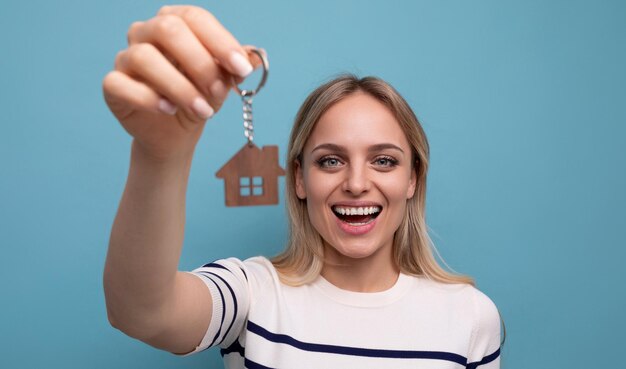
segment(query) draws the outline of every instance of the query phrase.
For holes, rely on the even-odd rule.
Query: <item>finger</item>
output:
[[[181,17],[200,41],[218,61],[220,65],[233,74],[244,78],[254,70],[244,49],[230,32],[209,12],[199,7],[189,6],[174,6],[165,6],[159,11],[158,15],[176,15]]]
[[[219,68],[219,77],[213,81],[210,87],[210,94],[213,98],[211,105],[215,110],[216,112],[220,110],[228,95],[230,91],[233,86],[232,75],[224,70],[223,68]]]
[[[137,110],[150,111],[157,113],[164,113],[170,115],[174,115],[178,108],[168,100],[162,97],[144,83],[134,80],[127,75],[118,71],[111,71],[105,77],[103,81],[103,90],[105,99],[111,108],[114,114],[120,119]]]
[[[244,45],[243,47],[247,54],[249,59],[255,70],[260,67],[262,67],[263,63],[261,59],[257,54],[252,51],[253,49],[257,49],[254,45]],[[238,76],[234,76],[233,84],[241,84],[244,80],[244,78]],[[264,56],[268,64],[269,69],[269,61],[267,57],[267,53],[265,49],[261,48],[258,49]]]
[[[261,48],[257,48],[256,46],[250,45],[242,45],[243,49],[245,50],[252,65],[254,69],[255,69],[262,66],[262,61],[260,57],[255,53],[251,50],[256,49],[257,49],[263,54],[265,58],[268,63],[268,68],[269,66],[269,61],[267,57],[267,53],[265,49]]]
[[[179,70],[174,67],[154,45],[146,43],[132,45],[126,50],[121,52],[116,59],[115,69],[141,81],[148,85],[159,94],[164,96],[170,101],[187,112],[195,114],[198,118],[205,120],[211,117],[214,111],[198,90]]]
[[[212,107],[221,106],[221,100],[214,94],[213,90],[220,91],[222,82],[216,80],[221,74],[218,66],[213,58],[189,28],[182,18],[174,15],[162,15],[142,23],[134,23],[131,27],[128,34],[129,44],[150,43],[158,47],[176,68],[181,69],[201,93],[205,96]]]
[[[253,45],[242,45],[243,49],[246,51],[246,55],[248,55],[248,58],[254,69],[256,69],[262,66],[263,62],[259,56],[254,52],[252,50],[256,49],[259,50],[264,57],[267,62],[267,66],[269,67],[269,61],[267,58],[267,51],[265,51],[265,49],[259,47],[259,48]]]

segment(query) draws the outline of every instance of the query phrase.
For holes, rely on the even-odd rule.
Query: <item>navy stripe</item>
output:
[[[207,267],[205,268],[212,267],[228,270],[227,268],[222,265],[213,262],[204,265],[201,267]]]
[[[223,339],[227,337],[231,329],[232,328],[237,317],[238,310],[238,306],[236,297],[234,292],[230,285],[220,276],[214,273],[210,272],[200,272],[204,274],[209,274],[214,276],[220,279],[226,286],[229,290],[231,294],[234,304],[234,310],[233,317],[224,335],[222,341],[221,341],[217,344],[221,344],[223,340]],[[222,325],[223,323],[225,314],[225,310],[222,316]],[[224,298],[222,294],[222,301],[224,305]]]
[[[227,270],[233,274],[234,276],[234,274],[231,270],[224,266],[223,265],[212,262],[204,265],[201,267],[205,267],[208,268],[213,267],[222,269]],[[247,275],[243,268],[239,267],[239,268],[243,274],[247,282],[248,278]]]
[[[246,358],[244,362],[244,366],[249,369],[274,369],[254,362]]]
[[[495,360],[500,354],[500,348],[498,348],[495,352],[489,355],[484,357],[481,361],[467,364],[467,369],[474,369],[481,365],[484,365],[489,363]]]
[[[214,345],[221,332],[222,327],[224,322],[225,310],[225,304],[223,294],[218,284],[209,277],[207,277],[216,287],[221,297],[222,307],[222,316],[220,326],[218,330],[209,347]]]
[[[233,353],[237,353],[242,357],[246,356],[245,355],[245,348],[241,346],[241,345],[238,340],[235,340],[235,342],[225,349],[220,349],[220,353],[222,357],[229,354]]]
[[[463,356],[449,352],[431,351],[392,350],[384,349],[374,349],[331,345],[302,342],[287,335],[273,333],[248,320],[247,330],[260,336],[272,342],[286,344],[305,351],[367,357],[408,359],[432,359],[450,361],[466,366],[468,360]]]

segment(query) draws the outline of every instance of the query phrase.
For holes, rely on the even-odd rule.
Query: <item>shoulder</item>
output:
[[[263,274],[272,275],[276,273],[276,271],[273,265],[269,259],[264,256],[255,256],[250,258],[246,259],[242,262],[245,267],[249,269],[255,273]]]
[[[257,256],[246,259],[242,263],[243,267],[252,277],[255,282],[260,283],[265,283],[273,281],[278,280],[277,272],[270,260],[263,256]]]
[[[273,280],[277,279],[276,272],[270,261],[266,257],[258,256],[243,260],[233,257],[213,261],[193,270],[191,273],[203,279],[207,285],[211,290],[215,286],[219,287],[219,284],[224,284],[226,289],[238,295],[245,294],[249,294],[264,285],[272,284]],[[213,291],[217,293],[221,291]]]
[[[479,300],[484,304],[483,297],[487,297],[470,284],[454,283],[446,283],[433,280],[426,277],[414,277],[417,282],[413,284],[415,289],[421,294],[426,294],[429,298],[433,299],[450,308],[455,307],[460,308],[469,314],[474,312],[474,304]]]
[[[210,268],[215,268],[229,271],[242,276],[247,279],[249,274],[256,277],[269,276],[276,274],[276,272],[271,262],[266,257],[260,256],[256,256],[244,260],[233,257],[221,259],[208,263],[197,269],[200,270]]]
[[[220,268],[227,270],[248,287],[250,293],[276,284],[279,279],[276,270],[270,260],[263,256],[256,256],[243,260],[232,257],[215,261],[204,266],[210,266]]]
[[[431,293],[440,295],[445,302],[452,308],[462,310],[463,314],[473,321],[474,333],[476,335],[499,332],[500,328],[500,315],[495,303],[484,293],[474,286],[467,284],[448,284],[427,280],[420,282],[431,290]]]
[[[415,284],[418,288],[421,297],[436,305],[440,312],[462,319],[470,330],[470,346],[472,351],[479,352],[478,356],[483,355],[487,352],[492,353],[500,346],[500,332],[501,324],[500,315],[495,303],[484,293],[472,285],[466,284],[448,284],[434,281],[424,278],[419,278],[419,282]]]
[[[476,288],[472,287],[472,295],[474,322],[470,347],[470,352],[469,361],[486,363],[496,359],[499,355],[499,350],[501,342],[501,319],[500,314],[496,305],[488,296]]]
[[[256,256],[244,260],[233,257],[223,259],[219,259],[206,264],[192,271],[192,273],[202,277],[214,276],[228,283],[232,286],[237,285],[239,289],[244,289],[251,293],[269,288],[275,288],[280,282],[277,272],[270,260],[263,256]]]
[[[472,297],[474,309],[474,312],[481,326],[495,326],[499,331],[500,325],[500,315],[495,303],[485,294],[481,291],[475,287],[471,287]]]
[[[416,277],[418,281],[415,286],[426,293],[439,296],[442,300],[451,304],[455,302],[462,306],[467,312],[477,316],[489,317],[494,318],[499,318],[498,310],[494,302],[486,295],[474,286],[467,284],[453,284],[438,282],[422,277]]]

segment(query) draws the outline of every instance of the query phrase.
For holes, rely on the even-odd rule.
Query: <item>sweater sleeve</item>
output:
[[[499,312],[495,304],[484,294],[478,290],[475,290],[473,302],[476,322],[473,332],[468,360],[467,369],[500,369],[500,334],[501,324]]]
[[[200,278],[207,287],[211,295],[213,304],[210,324],[200,344],[192,351],[182,356],[194,354],[214,346],[225,348],[231,345],[239,336],[245,326],[250,303],[249,275],[246,271],[246,266],[240,259],[230,258],[212,262],[194,270],[190,273]]]

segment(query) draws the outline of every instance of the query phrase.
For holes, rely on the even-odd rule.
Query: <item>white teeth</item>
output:
[[[377,213],[381,211],[380,207],[376,206],[364,207],[342,207],[336,206],[332,208],[335,212],[341,215],[368,215]]]

